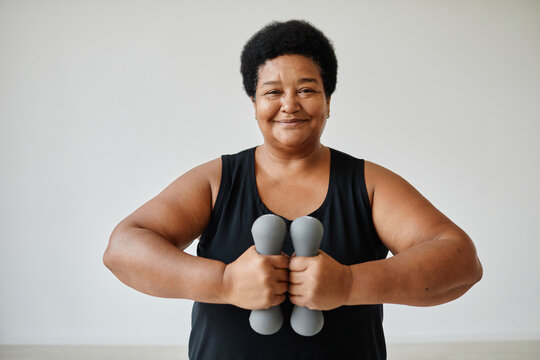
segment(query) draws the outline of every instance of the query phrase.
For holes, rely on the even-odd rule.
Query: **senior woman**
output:
[[[154,296],[194,300],[189,351],[191,359],[385,359],[386,353],[382,322],[382,303],[429,306],[448,302],[462,295],[481,278],[482,270],[474,245],[467,234],[435,208],[405,180],[385,168],[322,145],[320,139],[330,113],[331,96],[336,84],[337,62],[332,45],[322,32],[303,21],[272,22],[255,34],[244,47],[241,58],[241,69],[245,89],[253,104],[256,118],[264,139],[263,144],[233,155],[226,155],[199,166],[181,176],[159,194],[126,218],[114,229],[103,261],[122,282],[140,291]],[[266,256],[257,254],[249,228],[256,218],[269,212],[281,216],[289,226],[294,218],[309,214],[323,222],[325,231],[318,255],[310,258],[294,256],[290,237],[286,239],[281,255]],[[285,318],[289,319],[293,304],[324,311],[325,325],[317,335],[307,337],[296,334],[287,320],[276,334],[266,336],[255,333],[249,326],[249,310],[268,308],[280,304]],[[182,251],[199,235],[198,257]],[[395,255],[387,259],[388,249]]]

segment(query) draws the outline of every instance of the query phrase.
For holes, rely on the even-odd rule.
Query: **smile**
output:
[[[273,121],[281,125],[288,126],[292,126],[300,124],[309,121],[306,119],[286,119],[282,120],[279,120]]]

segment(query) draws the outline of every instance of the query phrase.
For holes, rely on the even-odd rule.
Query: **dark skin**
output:
[[[216,159],[193,169],[180,177],[158,195],[126,218],[114,229],[103,261],[122,282],[140,291],[154,296],[191,299],[202,302],[231,304],[247,309],[261,309],[280,304],[288,294],[293,304],[326,311],[344,305],[394,303],[422,306],[436,305],[450,301],[462,295],[482,277],[482,270],[474,245],[468,235],[440,212],[405,180],[387,169],[370,162],[365,162],[365,178],[376,230],[381,240],[394,254],[392,258],[346,266],[321,251],[314,257],[262,256],[252,246],[231,264],[189,255],[183,251],[207,226],[219,189],[221,174],[221,159]],[[330,164],[330,150],[319,142],[330,111],[330,99],[325,94],[319,68],[308,58],[297,55],[285,55],[268,61],[260,68],[256,96],[252,100],[264,143],[255,150],[257,188],[265,205],[275,213],[289,219],[309,214],[318,208],[324,200],[328,187]]]

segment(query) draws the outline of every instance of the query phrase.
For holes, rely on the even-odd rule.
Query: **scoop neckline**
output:
[[[251,167],[250,176],[251,185],[253,190],[259,210],[261,210],[263,214],[271,214],[279,216],[283,219],[289,224],[295,219],[289,219],[282,215],[275,213],[266,206],[262,200],[259,193],[256,181],[255,166],[255,153],[257,146],[256,146],[251,149],[250,164]],[[317,209],[310,213],[302,216],[311,216],[317,218],[327,205],[330,201],[332,193],[331,189],[333,188],[334,181],[335,165],[335,161],[334,150],[328,146],[330,153],[330,171],[327,191],[324,199],[320,206]]]

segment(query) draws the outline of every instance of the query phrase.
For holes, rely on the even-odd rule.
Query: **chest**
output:
[[[263,175],[257,175],[256,178],[258,194],[265,206],[273,212],[282,216],[290,220],[313,213],[323,204],[327,196],[329,185],[330,172],[329,169],[316,176],[297,176],[293,178],[276,180]]]

